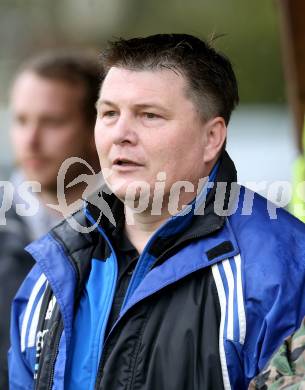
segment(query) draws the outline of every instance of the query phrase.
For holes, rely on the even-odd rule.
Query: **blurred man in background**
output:
[[[59,222],[63,217],[64,210],[49,208],[48,204],[56,205],[58,201],[57,176],[62,163],[69,157],[78,157],[87,161],[96,173],[100,169],[95,147],[93,133],[96,116],[95,104],[98,96],[101,74],[95,56],[77,53],[51,52],[35,58],[26,63],[19,72],[13,84],[11,95],[11,104],[12,118],[11,137],[18,167],[11,179],[14,191],[12,205],[6,213],[6,223],[0,230],[1,253],[0,258],[0,309],[1,313],[0,328],[0,354],[1,372],[0,389],[7,388],[6,356],[9,345],[9,321],[11,301],[20,283],[32,265],[29,255],[22,248],[31,241],[38,238]],[[72,204],[83,197],[84,183],[80,183],[70,188],[65,188],[64,194],[68,205]],[[66,175],[66,184],[83,173],[90,173],[83,164],[77,163],[70,166]],[[26,181],[37,182],[35,186],[24,185]],[[26,213],[32,207],[35,213]],[[7,201],[3,192],[2,203]]]
[[[99,167],[94,143],[93,132],[96,114],[95,107],[100,81],[100,72],[94,59],[74,54],[56,54],[52,53],[35,59],[26,65],[17,78],[12,89],[11,102],[13,121],[11,132],[12,143],[20,170],[12,177],[16,188],[23,180],[38,181],[41,186],[41,191],[38,195],[41,207],[35,218],[25,218],[24,221],[27,225],[31,239],[36,239],[50,229],[62,216],[44,205],[57,203],[57,175],[62,162],[73,155],[86,160],[96,171]],[[74,186],[65,192],[67,202],[71,203],[80,198],[83,190],[83,186]],[[67,182],[84,172],[84,167],[79,164],[73,164],[67,172]]]

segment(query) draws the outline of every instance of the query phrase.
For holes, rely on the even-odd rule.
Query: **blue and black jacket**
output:
[[[236,170],[226,152],[220,159],[216,182],[228,182],[223,198],[227,213],[215,212],[216,186],[209,193],[204,203],[187,214],[183,213],[170,219],[154,234],[141,255],[131,279],[118,319],[110,331],[105,333],[115,291],[117,272],[116,254],[107,231],[107,223],[104,219],[89,233],[81,233],[74,230],[67,221],[60,224],[46,236],[32,244],[28,249],[37,263],[22,285],[13,303],[11,336],[12,342],[9,359],[11,389],[64,389],[74,336],[73,327],[89,276],[98,267],[100,271],[97,285],[100,290],[100,305],[102,309],[95,330],[96,335],[88,345],[92,348],[89,365],[79,368],[79,389],[84,376],[92,389],[173,390],[195,389],[199,390],[246,389],[250,380],[264,367],[273,352],[287,335],[291,334],[299,325],[305,313],[305,226],[283,210],[277,210],[277,218],[270,218],[270,202],[242,187],[235,187],[233,201],[230,196],[230,183],[236,182]],[[84,213],[80,212],[73,216],[82,225],[94,225],[96,208],[88,203]],[[113,196],[109,195],[107,202],[110,208]]]

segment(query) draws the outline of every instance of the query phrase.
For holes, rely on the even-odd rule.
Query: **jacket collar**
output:
[[[233,162],[225,150],[218,160],[216,173],[214,179],[208,178],[215,184],[208,193],[208,185],[204,186],[197,198],[188,207],[188,213],[182,212],[172,217],[158,229],[148,251],[156,257],[163,253],[165,249],[171,246],[175,243],[178,246],[184,242],[195,238],[199,238],[213,233],[219,230],[224,226],[226,218],[222,215],[218,215],[215,211],[215,207],[217,202],[216,191],[217,183],[227,183],[223,199],[225,209],[229,208],[230,192],[232,183],[236,182],[237,178],[236,170]],[[107,233],[113,230],[114,226],[121,228],[124,224],[124,207],[122,202],[104,186],[97,192],[91,195],[87,200],[85,211],[90,224],[98,221],[99,228]],[[225,250],[226,246],[221,248]]]
[[[104,186],[100,191],[93,194],[87,199],[85,206],[85,215],[80,211],[76,213],[72,216],[79,224],[86,227],[90,227],[95,221],[99,221],[97,228],[89,233],[80,233],[74,230],[67,221],[63,221],[47,235],[36,241],[28,247],[28,251],[32,253],[36,261],[41,261],[47,267],[48,262],[45,253],[53,242],[50,237],[55,238],[55,246],[60,243],[66,252],[67,257],[74,259],[71,262],[77,262],[78,254],[81,250],[89,251],[96,246],[99,240],[99,231],[107,232],[115,226],[124,224],[124,219],[123,204]],[[186,215],[179,215],[173,217],[159,229],[158,233],[154,238],[154,242],[151,246],[150,251],[157,257],[159,253],[163,253],[164,249],[174,242],[178,245],[185,241],[209,235],[221,229],[224,225],[226,220],[225,216],[219,215],[215,212],[216,196],[216,184],[207,195],[207,197],[201,196],[201,202],[193,202],[191,211]],[[229,203],[231,185],[237,178],[235,166],[228,154],[225,151],[220,158],[215,183],[224,182],[228,183],[224,196],[224,208],[228,207]],[[184,220],[190,220],[185,225],[183,231],[179,230],[179,225],[183,225]],[[110,211],[112,217],[108,218]],[[83,272],[82,268],[79,272]]]

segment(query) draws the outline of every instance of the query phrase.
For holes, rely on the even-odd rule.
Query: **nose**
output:
[[[41,129],[39,125],[40,124],[32,123],[27,126],[25,139],[24,140],[29,148],[33,150],[35,150],[39,147],[41,135]]]
[[[136,129],[136,124],[132,117],[132,115],[121,113],[117,121],[114,126],[113,131],[113,143],[116,145],[130,144],[133,145],[137,143],[138,139],[138,135]]]

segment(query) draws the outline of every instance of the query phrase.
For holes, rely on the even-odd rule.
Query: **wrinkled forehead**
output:
[[[108,72],[102,84],[100,92],[99,103],[111,99],[119,100],[123,98],[129,99],[142,97],[151,98],[173,99],[183,95],[187,85],[185,77],[181,73],[175,72],[169,69],[138,70],[128,69],[117,67],[112,67]]]

